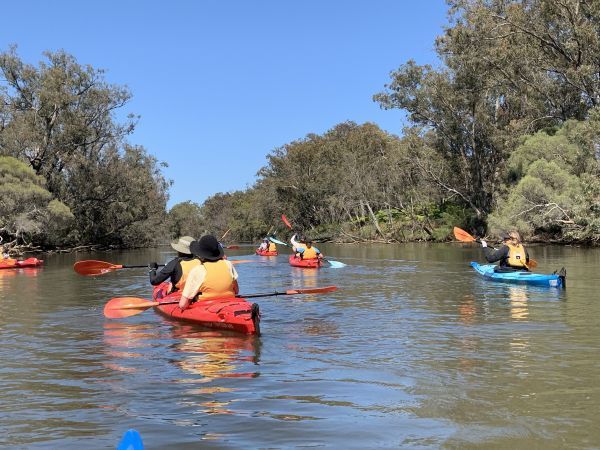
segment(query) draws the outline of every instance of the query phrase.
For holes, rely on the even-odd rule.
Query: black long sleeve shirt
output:
[[[486,259],[489,263],[493,263],[499,261],[499,267],[511,267],[508,263],[509,254],[510,250],[508,246],[502,245],[499,249],[495,249],[488,247],[483,248]],[[525,248],[526,260],[529,263],[529,254]]]
[[[172,260],[163,268],[159,271],[154,270],[150,270],[149,277],[151,285],[158,285],[163,282],[170,278],[170,282],[171,282],[173,286],[173,290],[175,290],[175,287],[183,275],[183,271],[181,266],[180,261],[190,261],[194,259],[193,255],[188,257],[178,257]]]

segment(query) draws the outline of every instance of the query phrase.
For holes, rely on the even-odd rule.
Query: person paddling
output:
[[[292,245],[292,249],[298,258],[299,258],[306,248],[305,240],[304,236],[296,234],[295,234],[291,237],[290,241]]]
[[[268,238],[264,238],[262,243],[259,246],[257,251],[264,252],[268,251],[269,247],[269,242]]]
[[[190,249],[195,257],[199,258],[200,264],[191,270],[184,288],[182,294],[179,304],[180,309],[184,310],[189,306],[190,302],[198,296],[199,301],[212,298],[222,298],[235,297],[239,291],[238,280],[238,275],[232,263],[224,258],[224,251],[214,236],[210,235],[205,235],[197,241],[192,242]]]
[[[314,259],[322,259],[323,257],[320,252],[318,248],[312,245],[312,241],[308,240],[307,240],[305,249],[304,250],[300,255],[300,256],[303,260]]]
[[[200,261],[192,255],[190,248],[191,243],[195,240],[190,236],[184,236],[171,242],[171,247],[177,251],[177,257],[169,262],[164,268],[157,272],[158,265],[155,261],[149,264],[149,273],[150,283],[154,286],[160,284],[170,278],[171,287],[170,292],[181,290],[184,286],[191,270],[196,266],[200,265]]]
[[[516,231],[512,231],[502,235],[503,245],[497,250],[490,248],[485,240],[481,240],[481,244],[484,250],[485,257],[488,262],[493,263],[499,261],[499,265],[496,269],[497,271],[528,270],[529,256],[528,252],[522,244],[520,234]]]

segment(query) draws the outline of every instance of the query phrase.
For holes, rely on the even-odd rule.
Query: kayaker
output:
[[[171,286],[170,292],[182,289],[192,268],[196,266],[200,265],[200,261],[192,255],[190,246],[194,239],[192,236],[184,236],[171,242],[171,247],[177,251],[177,257],[169,262],[164,268],[157,272],[158,265],[155,261],[149,264],[149,273],[150,283],[155,286],[165,281],[170,278]]]
[[[290,241],[292,245],[292,249],[298,258],[299,258],[306,248],[305,239],[305,237],[301,235],[295,234],[291,237]]]
[[[315,247],[312,245],[312,241],[308,240],[307,240],[306,244],[306,248],[304,250],[300,255],[300,256],[303,260],[314,259],[319,259],[323,258],[319,249]]]
[[[9,259],[10,257],[9,253],[5,251],[5,249],[3,245],[0,245],[0,261],[2,261],[6,259]]]
[[[499,270],[528,270],[527,264],[529,261],[529,254],[522,244],[520,234],[516,231],[512,231],[502,235],[503,244],[498,250],[488,247],[486,240],[481,240],[481,244],[484,250],[485,257],[488,262],[493,263],[499,261]]]
[[[191,246],[191,250],[194,256],[199,259],[200,264],[192,269],[189,274],[179,304],[180,309],[184,310],[189,306],[190,302],[198,296],[199,301],[211,298],[221,298],[234,297],[239,291],[238,280],[238,275],[232,263],[224,258],[224,251],[214,236],[210,235],[205,235],[200,240],[192,242]]]
[[[258,251],[264,252],[269,250],[269,240],[266,238],[264,238],[262,243],[259,246]]]

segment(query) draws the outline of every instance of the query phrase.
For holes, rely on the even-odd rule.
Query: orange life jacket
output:
[[[507,261],[509,266],[518,268],[527,267],[526,257],[526,253],[524,248],[522,244],[513,245],[509,243],[504,244],[509,248],[508,260]]]
[[[204,300],[210,298],[220,298],[235,297],[234,286],[234,282],[229,265],[225,260],[221,260],[213,262],[204,262],[203,265],[206,271],[206,274],[204,280],[199,289],[201,295],[197,298],[200,300]]]
[[[307,246],[302,254],[302,258],[305,259],[314,259],[318,257],[318,255],[314,247],[311,246],[309,249]]]
[[[197,259],[195,258],[191,260],[180,260],[179,263],[182,269],[182,275],[175,287],[179,290],[182,290],[184,286],[190,272],[193,268],[200,265],[202,263]]]
[[[268,251],[270,252],[274,252],[277,251],[277,248],[275,243],[271,242],[270,242],[268,247]]]

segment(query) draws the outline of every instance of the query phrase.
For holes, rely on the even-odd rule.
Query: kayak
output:
[[[32,267],[37,267],[43,265],[43,260],[40,260],[34,257],[23,260],[6,260],[0,261],[0,269],[10,269]]]
[[[117,450],[144,450],[144,446],[140,434],[134,429],[129,429],[123,436],[123,437],[119,443]]]
[[[264,256],[277,256],[279,252],[275,251],[264,251],[257,249],[256,252],[257,255]]]
[[[294,254],[289,257],[289,264],[294,267],[311,268],[317,268],[321,267],[323,263],[321,259],[317,258],[309,259],[303,259],[295,256]]]
[[[477,272],[485,277],[495,281],[520,284],[526,284],[539,286],[556,287],[566,287],[566,271],[565,275],[559,274],[541,274],[524,271],[504,272],[495,272],[494,269],[498,266],[491,264],[481,265],[476,262],[471,262],[470,264]]]
[[[182,312],[176,303],[154,306],[155,312],[174,320],[201,325],[205,327],[229,330],[252,335],[260,335],[260,315],[258,305],[241,298],[234,297],[230,298],[200,300],[192,303]],[[178,302],[181,296],[181,291],[167,294],[171,284],[165,282],[155,287],[153,291],[153,300],[161,303]]]

